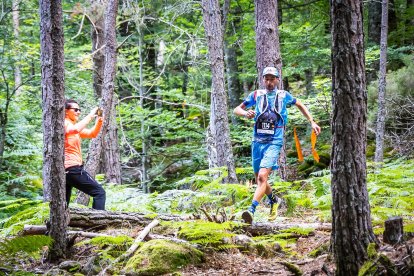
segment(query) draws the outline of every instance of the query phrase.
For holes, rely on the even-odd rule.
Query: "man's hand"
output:
[[[246,110],[246,112],[244,116],[247,118],[251,119],[255,117],[255,111],[253,110]]]
[[[319,135],[321,131],[321,130],[320,126],[316,123],[317,122],[311,121],[311,126],[314,131],[316,135]]]

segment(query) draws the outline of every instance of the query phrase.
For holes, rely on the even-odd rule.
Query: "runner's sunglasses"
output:
[[[81,112],[81,109],[79,108],[66,108],[68,109],[72,109],[76,112]]]

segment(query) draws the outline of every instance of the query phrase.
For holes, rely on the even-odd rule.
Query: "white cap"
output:
[[[278,70],[274,67],[267,67],[263,69],[263,73],[262,74],[263,76],[268,75],[272,75],[276,77],[280,77],[279,76]]]

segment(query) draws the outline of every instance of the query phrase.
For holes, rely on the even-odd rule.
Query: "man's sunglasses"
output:
[[[66,108],[68,109],[72,109],[76,112],[81,112],[81,109],[79,108]]]

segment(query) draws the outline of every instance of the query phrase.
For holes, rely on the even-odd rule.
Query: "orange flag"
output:
[[[298,156],[298,160],[301,162],[305,161],[304,160],[304,159],[301,148],[300,142],[299,140],[296,132],[296,128],[294,128],[294,138],[297,151]]]
[[[319,156],[315,148],[317,137],[317,136],[313,129],[311,135],[311,143],[312,153],[315,161],[319,163]]]

